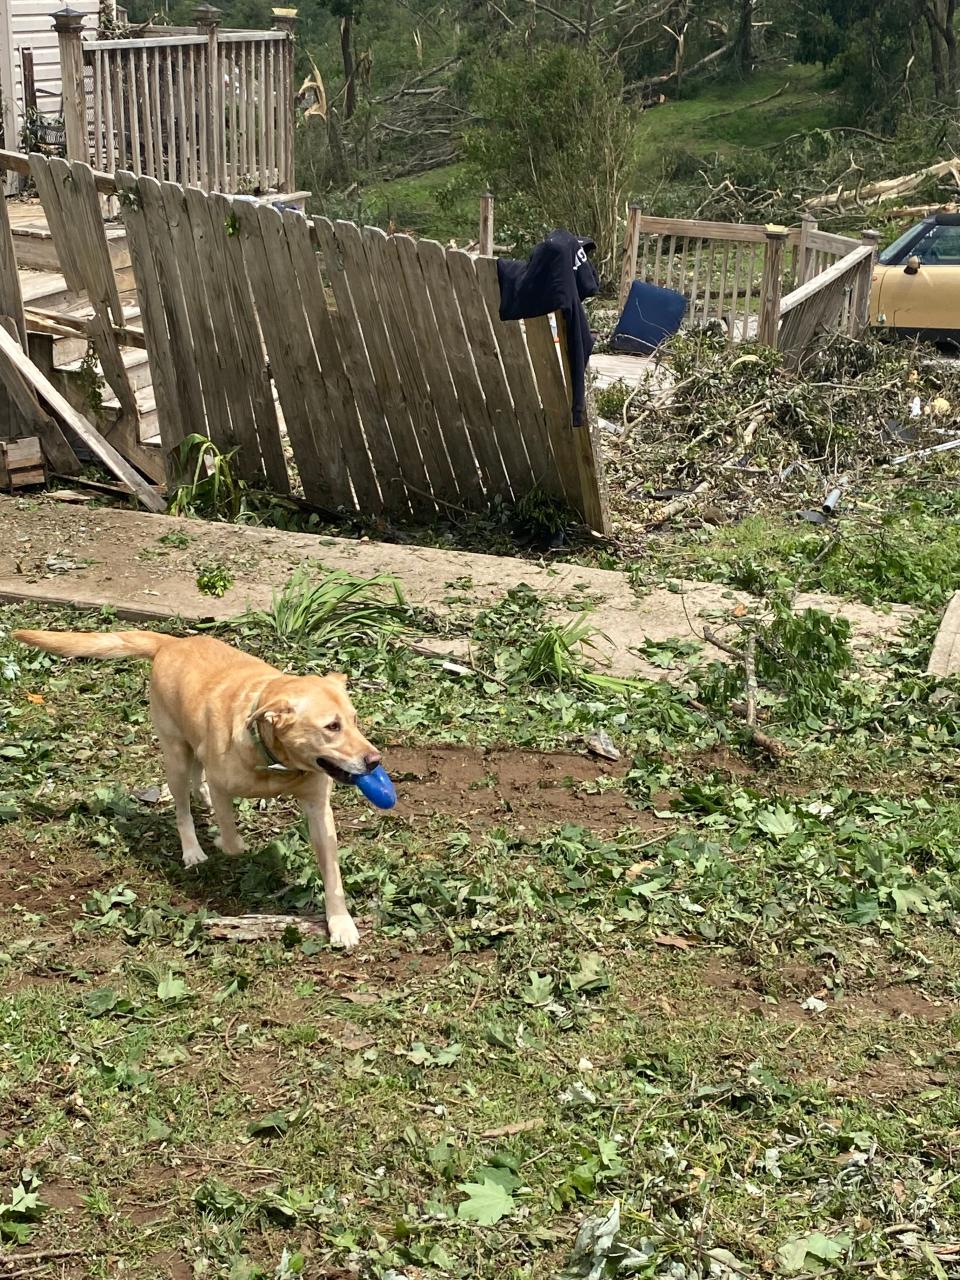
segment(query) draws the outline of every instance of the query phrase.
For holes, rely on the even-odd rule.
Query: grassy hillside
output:
[[[788,65],[760,73],[745,82],[714,82],[681,98],[642,113],[628,194],[649,210],[668,216],[691,215],[705,191],[700,173],[704,161],[716,155],[735,158],[750,150],[767,148],[795,135],[830,126],[834,121],[834,103],[823,87],[821,73],[813,67]],[[454,165],[423,174],[368,186],[359,199],[365,220],[385,226],[391,217],[398,227],[445,241],[453,237],[462,242],[477,236],[478,194],[464,191],[452,198],[447,189],[463,180],[462,167]],[[357,198],[349,213],[355,217]]]

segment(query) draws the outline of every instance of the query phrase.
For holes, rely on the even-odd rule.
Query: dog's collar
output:
[[[257,767],[276,773],[291,774],[301,774],[303,770],[292,768],[283,764],[270,750],[266,744],[260,732],[256,706],[248,721],[248,729],[255,747],[263,759],[263,763]]]

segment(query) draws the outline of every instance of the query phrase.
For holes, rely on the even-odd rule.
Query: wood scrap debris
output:
[[[929,358],[868,334],[859,339],[827,334],[805,354],[799,371],[785,368],[781,356],[757,352],[733,360],[722,334],[680,334],[669,344],[671,386],[657,385],[662,376],[656,369],[644,374],[639,398],[630,403],[632,388],[623,382],[603,389],[612,417],[626,410],[627,428],[619,438],[604,434],[600,443],[610,490],[616,536],[621,547],[643,555],[659,529],[735,523],[774,506],[794,519],[806,510],[817,513],[818,522],[856,519],[859,494],[869,487],[868,473],[945,458],[960,451],[960,362]],[[844,501],[828,517],[822,513],[825,496],[842,489]]]
[[[34,436],[8,441],[0,441],[0,488],[14,492],[31,487],[44,485],[46,478],[45,466],[39,438]]]
[[[80,471],[80,463],[56,421],[42,408],[35,392],[14,364],[0,354],[0,387],[6,391],[10,402],[10,412],[21,435],[27,433],[39,439],[46,459],[50,466],[64,474],[74,475]],[[0,315],[0,323],[17,347],[21,349],[20,337],[13,318]],[[18,434],[7,427],[8,435]]]
[[[927,674],[943,679],[957,675],[960,671],[960,590],[953,595],[948,604],[935,637],[927,669]]]
[[[166,504],[157,490],[149,485],[85,417],[73,407],[25,353],[17,340],[0,324],[0,379],[10,388],[16,384],[15,374],[32,389],[39,399],[104,465],[114,476],[125,484],[147,510],[159,513],[166,509]]]
[[[211,916],[203,920],[203,928],[213,937],[219,940],[242,942],[279,940],[290,930],[301,936],[328,936],[325,922],[318,918],[279,914],[248,914],[234,917]]]

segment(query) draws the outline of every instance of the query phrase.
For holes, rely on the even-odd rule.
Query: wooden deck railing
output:
[[[815,218],[806,214],[796,228],[651,217],[643,215],[637,205],[629,207],[620,283],[620,307],[624,305],[634,278],[679,292],[688,300],[686,323],[700,327],[714,320],[724,326],[731,344],[753,336],[775,347],[781,294],[813,279],[860,244],[854,239],[820,231]]]
[[[293,44],[289,25],[273,30],[227,31],[218,28],[218,11],[201,5],[196,12],[198,28],[152,28],[142,38],[82,40],[82,16],[66,12],[55,16],[64,82],[64,107],[68,159],[86,162],[107,173],[122,169],[208,190],[235,193],[292,191],[294,187],[293,134]]]
[[[857,336],[868,324],[870,287],[876,248],[876,239],[860,245],[781,299],[779,307],[779,330],[776,344],[783,353],[787,367],[796,367],[819,334],[833,330]]]

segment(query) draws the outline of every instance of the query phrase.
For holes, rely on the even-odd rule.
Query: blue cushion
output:
[[[624,353],[649,354],[662,342],[678,330],[687,307],[687,300],[679,292],[634,280],[621,316],[610,341],[611,350]]]

